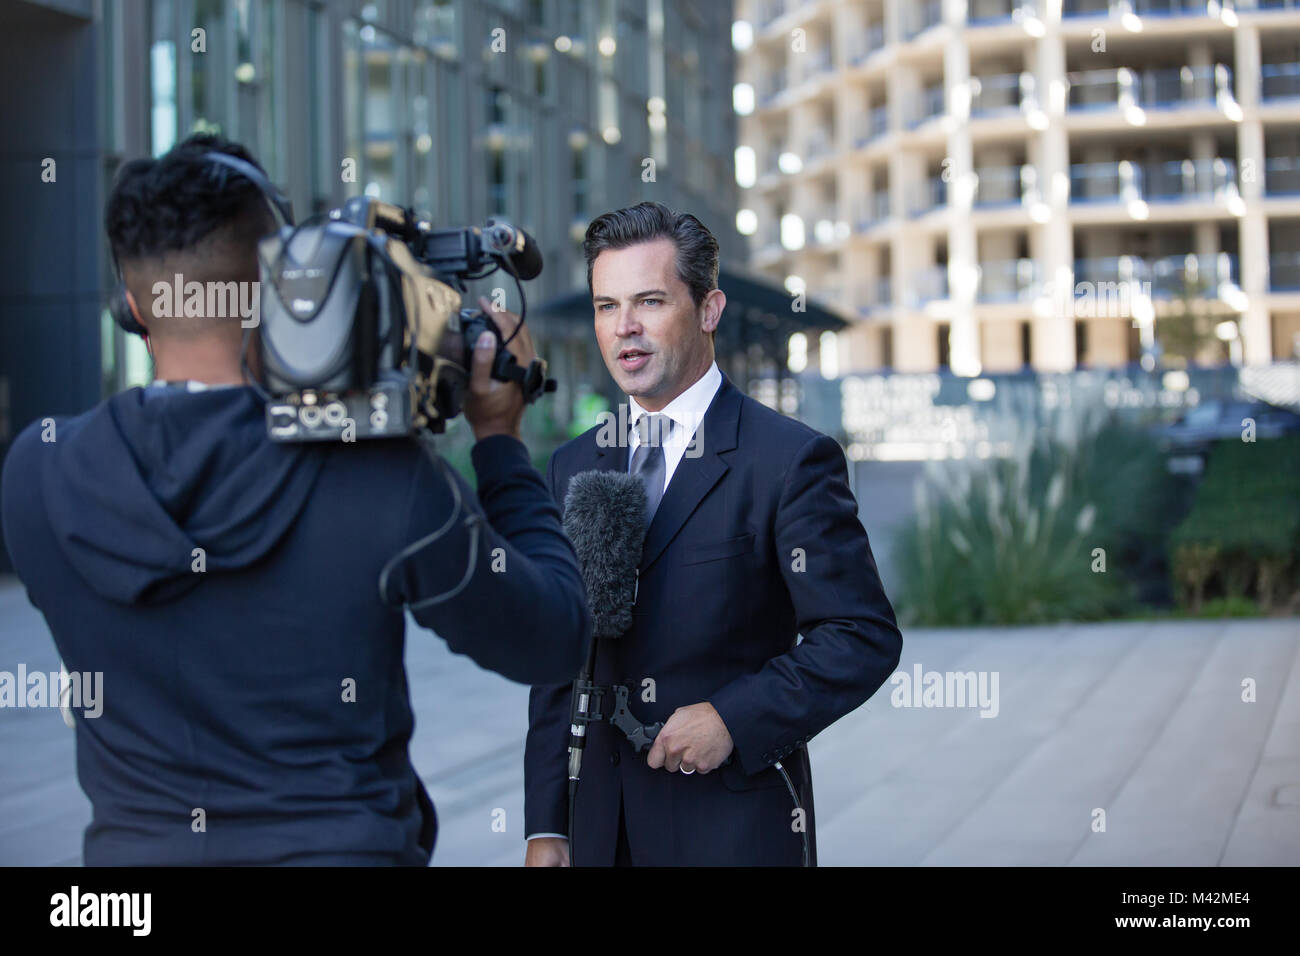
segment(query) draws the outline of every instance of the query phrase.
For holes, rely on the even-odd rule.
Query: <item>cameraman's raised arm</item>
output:
[[[450,599],[412,612],[419,623],[436,631],[453,650],[510,679],[531,685],[570,681],[579,668],[590,626],[582,579],[572,546],[563,531],[559,511],[519,437],[524,405],[520,386],[490,378],[495,340],[475,349],[465,413],[477,440],[471,454],[478,481],[478,502],[487,520],[481,524],[475,570],[465,589]],[[440,542],[409,557],[393,574],[394,594],[412,605],[457,587],[467,566],[469,535],[462,525],[465,514],[477,510],[473,492],[458,474],[464,510]],[[423,454],[409,507],[412,518],[430,530],[447,520],[449,495],[442,475]],[[536,354],[526,326],[508,346],[525,367]],[[507,312],[488,313],[507,339],[518,323],[517,317]],[[430,490],[426,500],[420,493],[421,486]]]

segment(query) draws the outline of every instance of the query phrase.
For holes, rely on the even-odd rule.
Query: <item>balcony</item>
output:
[[[1152,260],[1150,266],[1152,297],[1157,299],[1204,298],[1222,298],[1224,290],[1237,285],[1237,258],[1224,252],[1211,256],[1201,256],[1193,254],[1169,256]]]
[[[1271,292],[1300,292],[1300,252],[1290,251],[1282,251],[1269,255],[1269,286]]]
[[[905,11],[904,20],[904,39],[911,40],[926,30],[942,22],[942,0],[924,0],[920,3],[911,3],[903,5],[901,9]]]
[[[1091,285],[1094,294],[1100,295],[1106,288],[1114,289],[1119,287],[1132,288],[1149,281],[1149,270],[1144,259],[1136,256],[1122,255],[1124,256],[1076,259],[1074,263],[1074,281],[1076,285],[1075,294],[1079,284]]]
[[[1070,168],[1070,200],[1071,204],[1136,201],[1139,197],[1137,183],[1141,168],[1129,161],[1101,163],[1072,164]]]
[[[913,308],[919,308],[930,302],[942,300],[948,298],[948,270],[946,264],[925,268],[913,274],[907,296],[909,305]]]
[[[1281,63],[1279,64],[1265,64],[1261,65],[1260,95],[1262,100],[1272,102],[1300,97],[1300,63]]]
[[[1109,16],[1111,11],[1111,0],[1063,0],[1061,14],[1063,18],[1075,18],[1101,16]]]
[[[1300,159],[1293,157],[1273,157],[1265,160],[1265,194],[1269,196],[1293,196],[1300,195]]]
[[[759,9],[758,17],[761,27],[766,27],[786,13],[789,8],[789,0],[764,0]]]
[[[808,217],[813,224],[811,231],[811,245],[826,246],[834,244],[847,234],[847,223],[841,224],[838,218],[836,206],[831,201]]]
[[[865,231],[888,219],[890,214],[889,192],[885,189],[880,189],[868,196],[861,196],[854,202],[855,224],[858,231]]]
[[[856,296],[858,313],[863,316],[869,316],[889,308],[892,304],[892,282],[890,276],[886,275],[877,278],[876,280],[858,283]]]
[[[1039,196],[1036,184],[1036,169],[1029,165],[997,167],[980,167],[976,169],[976,187],[972,205],[977,208],[993,208],[1029,204],[1038,200]]]
[[[859,114],[855,121],[855,129],[854,146],[859,149],[888,131],[888,106],[879,106],[872,109],[867,114]]]
[[[1232,99],[1232,69],[1222,63],[1213,66],[1198,68],[1183,66],[1178,68],[1151,70],[1142,73],[1143,87],[1140,105],[1145,108],[1172,109],[1196,105],[1213,105]]]
[[[920,94],[919,101],[912,112],[912,118],[908,124],[908,128],[916,128],[933,119],[942,115],[944,110],[944,92],[943,87],[940,83],[928,87]]]
[[[1062,7],[1062,18],[1073,18],[1099,16],[1118,16],[1133,13],[1141,17],[1211,16],[1211,2],[1207,0],[1064,0]],[[1220,9],[1234,9],[1233,0],[1221,0],[1213,6]],[[1263,6],[1266,0],[1259,0],[1259,5]]]
[[[976,295],[977,301],[983,303],[1005,303],[1031,300],[1037,293],[1038,285],[1036,263],[1031,259],[1024,259],[987,261],[979,263],[979,278]]]
[[[970,116],[975,117],[995,115],[1001,113],[1015,113],[1030,109],[1036,105],[1033,75],[1028,72],[977,77],[972,76],[970,80]]]
[[[1193,254],[1167,256],[1148,260],[1141,257],[1128,255],[1113,257],[1075,260],[1074,282],[1091,284],[1093,294],[1100,299],[1117,295],[1128,300],[1145,294],[1154,299],[1219,299],[1237,287],[1237,257],[1226,253],[1204,256]]]
[[[779,222],[774,222],[764,226],[751,237],[751,248],[761,255],[768,257],[776,257],[784,254],[785,250],[781,242]]]
[[[782,151],[779,147],[774,147],[764,152],[764,160],[759,171],[759,179],[770,177],[779,177],[783,175],[780,165],[780,158]]]
[[[802,156],[805,167],[829,156],[834,152],[833,143],[833,132],[826,126],[814,130],[805,141],[802,152]]]
[[[868,25],[864,32],[854,37],[849,54],[849,60],[854,65],[862,63],[874,53],[884,48],[885,44],[885,35],[883,22]]]
[[[1212,107],[1233,101],[1231,69],[1224,64],[1201,68],[1184,67],[1139,71],[1126,67],[1068,73],[1067,80],[1069,85],[1068,108],[1074,112],[1121,109],[1171,110],[1197,106]]]
[[[1110,203],[1141,201],[1156,203],[1216,201],[1238,195],[1235,162],[1224,157],[1205,160],[1185,160],[1142,165],[1128,161],[1101,163],[1075,164],[1071,165],[1071,204]]]
[[[787,68],[779,67],[770,71],[762,78],[759,89],[759,107],[766,107],[787,88]]]
[[[912,194],[908,212],[910,217],[915,218],[947,205],[947,184],[941,175],[931,177],[916,188]]]
[[[967,10],[967,24],[973,26],[996,25],[1010,22],[1019,23],[1036,14],[1037,6],[1036,0],[969,0]]]
[[[1235,162],[1224,157],[1206,160],[1187,160],[1159,163],[1139,168],[1139,197],[1150,202],[1171,202],[1214,201],[1238,194]]]
[[[812,80],[823,74],[833,71],[833,65],[830,47],[826,45],[811,51],[800,57],[802,65],[801,80],[805,82]]]

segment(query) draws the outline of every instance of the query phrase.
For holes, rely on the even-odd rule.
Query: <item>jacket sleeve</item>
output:
[[[581,665],[580,661],[568,675],[569,682],[534,686],[529,695],[529,722],[525,750],[525,835],[545,833],[568,834],[567,745],[573,683],[572,679]],[[547,471],[547,487],[555,495],[555,455],[552,455]]]
[[[810,439],[794,456],[786,472],[775,520],[776,557],[794,608],[802,641],[789,651],[771,659],[758,671],[733,681],[709,698],[733,737],[736,757],[745,773],[753,774],[782,759],[830,724],[868,700],[897,667],[903,643],[892,606],[885,594],[848,480],[843,451],[833,439],[819,434]]]
[[[397,588],[418,623],[435,631],[455,652],[465,654],[481,666],[521,683],[556,682],[577,673],[591,624],[575,553],[561,526],[559,511],[520,440],[497,434],[475,443],[470,456],[478,478],[478,499],[461,476],[451,471],[461,495],[461,511],[443,539],[410,555],[394,572]],[[451,490],[443,473],[421,454],[408,508],[409,527],[425,535],[441,527],[452,513]],[[463,579],[472,554],[473,570],[463,590],[444,601],[420,608],[419,601],[452,591]],[[468,525],[477,525],[477,546]]]

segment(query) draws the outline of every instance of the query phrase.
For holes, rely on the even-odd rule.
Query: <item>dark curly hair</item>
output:
[[[632,245],[663,238],[672,239],[676,248],[676,269],[678,276],[688,287],[695,305],[699,307],[710,291],[717,288],[719,269],[719,246],[715,238],[696,216],[686,213],[677,213],[659,202],[645,201],[633,206],[606,213],[593,220],[587,228],[584,240],[588,287],[591,292],[594,261],[603,250],[625,248]]]
[[[203,158],[207,152],[223,152],[259,166],[245,147],[211,134],[195,134],[182,141],[160,158],[135,159],[124,164],[119,170],[105,209],[105,226],[111,247],[119,262],[161,257],[170,252],[191,250],[219,229],[228,228],[231,240],[251,243],[271,230],[275,222],[258,187],[243,176]]]

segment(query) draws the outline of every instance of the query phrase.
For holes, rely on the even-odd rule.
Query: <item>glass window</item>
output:
[[[307,73],[305,87],[309,98],[310,196],[310,215],[318,214],[328,209],[333,203],[341,170],[338,159],[328,147],[332,112],[330,81],[331,77],[328,42],[328,20],[321,7],[309,6],[307,12],[308,22],[307,45]]]
[[[449,58],[457,56],[459,47],[457,32],[456,11],[454,0],[433,0],[433,2],[420,2],[415,11],[414,20],[413,39],[416,44],[428,47],[440,55]]]
[[[151,147],[154,156],[160,156],[171,148],[177,140],[176,53],[173,31],[172,0],[154,0],[152,7],[152,29],[150,51]]]
[[[410,115],[411,189],[406,204],[410,205],[421,215],[428,217],[433,213],[436,181],[433,148],[432,109],[432,65],[427,54],[420,50],[415,50],[407,62],[407,85]]]
[[[443,225],[455,225],[464,223],[468,215],[468,190],[466,185],[468,174],[465,162],[465,149],[459,140],[465,127],[462,97],[462,75],[454,64],[439,63],[436,70],[437,90],[437,108],[433,134],[436,160],[442,167],[441,185],[444,197],[441,210],[435,210]]]
[[[357,161],[357,187],[344,189],[350,196],[362,191],[369,196],[403,204],[410,201],[399,194],[397,155],[401,117],[396,105],[400,102],[402,78],[398,72],[397,47],[389,35],[369,24],[361,25],[349,20],[345,25],[345,96],[347,157]]]
[[[194,0],[192,29],[203,29],[204,52],[199,53],[192,50],[194,39],[192,31],[187,37],[191,52],[185,59],[188,68],[190,128],[194,131],[208,131],[223,134],[227,129],[231,110],[230,103],[236,63],[229,54],[226,42],[226,3],[222,0]]]

